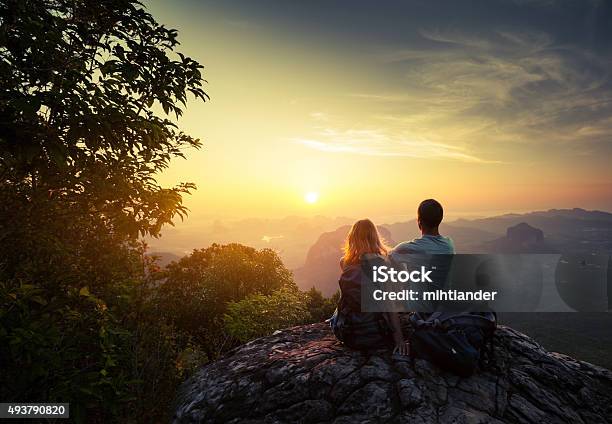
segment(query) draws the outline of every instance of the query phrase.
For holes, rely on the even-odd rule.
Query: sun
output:
[[[318,200],[319,196],[318,192],[310,191],[305,194],[304,198],[307,203],[312,204],[316,203]]]

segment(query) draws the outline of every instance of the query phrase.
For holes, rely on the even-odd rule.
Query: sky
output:
[[[189,219],[301,216],[315,215],[365,217],[412,216],[420,200],[432,197],[440,200],[452,217],[572,207],[612,211],[612,75],[612,5],[603,1],[303,1],[272,0],[254,1],[151,1],[144,3],[159,22],[179,30],[181,51],[202,63],[210,102],[189,102],[179,127],[202,140],[204,148],[187,152],[187,160],[177,159],[159,181],[167,186],[183,181],[195,182],[199,189],[184,201],[191,211]]]

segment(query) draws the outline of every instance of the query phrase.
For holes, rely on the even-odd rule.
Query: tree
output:
[[[291,273],[284,265],[276,253],[270,249],[257,250],[253,248],[234,243],[226,245],[215,244],[205,249],[194,250],[190,255],[170,264],[164,272],[159,275],[161,281],[157,296],[161,314],[180,330],[193,336],[206,352],[208,359],[215,359],[228,345],[229,340],[223,326],[223,319],[228,303],[239,301],[250,295],[256,294],[267,296],[280,289],[288,287],[296,289]]]
[[[321,322],[331,317],[337,305],[339,297],[339,290],[330,298],[325,298],[322,293],[313,286],[310,290],[306,292],[307,300],[307,307],[311,316],[312,322]]]
[[[201,147],[200,141],[180,131],[176,123],[189,96],[206,101],[200,64],[178,52],[177,31],[159,24],[136,0],[0,0],[0,398],[9,401],[71,401],[71,417],[80,422],[117,422],[119,416],[140,416],[147,423],[164,408],[163,399],[135,409],[134,389],[152,381],[144,370],[158,370],[161,375],[173,375],[174,336],[171,327],[147,312],[142,288],[147,284],[142,248],[137,241],[138,235],[158,235],[162,226],[187,213],[181,196],[196,187],[189,182],[165,189],[154,178],[174,157],[183,157],[186,149]],[[143,367],[152,356],[144,357],[136,352],[150,352],[154,347],[162,360]],[[173,377],[161,377],[167,385],[154,392],[167,397]]]
[[[249,296],[239,301],[230,303],[227,308],[227,312],[224,316],[225,326],[230,335],[241,342],[245,342],[255,338],[270,334],[276,330],[307,322],[311,319],[307,306],[307,296],[295,287],[282,287],[268,296],[257,293]]]
[[[3,88],[0,92],[0,217],[5,225],[2,240],[17,238],[34,223],[45,226],[58,220],[69,221],[79,214],[91,216],[88,227],[104,228],[105,232],[130,236],[155,234],[177,214],[181,216],[186,212],[180,196],[195,187],[186,182],[174,188],[164,188],[155,183],[154,174],[167,167],[172,157],[183,157],[185,148],[200,148],[200,141],[180,131],[169,115],[180,116],[189,94],[204,100],[208,97],[202,89],[201,65],[177,51],[177,31],[161,25],[135,0],[109,0],[94,2],[79,0],[5,0],[0,5],[0,78]]]

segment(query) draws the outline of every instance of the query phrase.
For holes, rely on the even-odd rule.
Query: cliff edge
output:
[[[325,323],[320,323],[277,331],[274,335],[258,339],[237,348],[221,359],[206,365],[180,387],[173,423],[454,423],[612,423],[612,371],[556,353],[548,352],[532,339],[510,328],[500,326],[495,337],[495,361],[471,378],[460,378],[440,370],[423,360],[417,360],[413,370],[409,362],[393,360],[389,352],[381,351],[367,354],[350,350],[336,340]]]

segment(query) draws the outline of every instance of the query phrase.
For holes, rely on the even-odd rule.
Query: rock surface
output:
[[[612,423],[612,371],[559,354],[548,352],[530,338],[507,327],[500,327],[495,337],[495,360],[471,378],[460,378],[440,370],[423,360],[417,360],[413,370],[409,362],[393,360],[389,352],[381,351],[367,354],[347,349],[335,339],[325,323],[287,329],[253,341],[236,349],[223,358],[207,365],[181,386],[173,423],[422,423]]]

